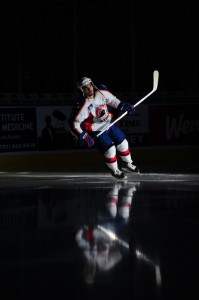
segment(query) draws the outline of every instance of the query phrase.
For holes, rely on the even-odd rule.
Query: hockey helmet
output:
[[[83,87],[88,84],[93,82],[92,81],[90,78],[86,77],[82,77],[78,83],[78,88],[82,91],[83,91]]]

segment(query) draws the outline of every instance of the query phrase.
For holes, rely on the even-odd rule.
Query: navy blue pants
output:
[[[99,151],[103,153],[109,149],[113,144],[116,146],[122,143],[126,137],[124,133],[120,128],[115,125],[112,125],[108,130],[103,133],[97,138],[96,137],[95,143],[96,147],[100,150]],[[94,132],[87,132],[92,136],[94,136]]]

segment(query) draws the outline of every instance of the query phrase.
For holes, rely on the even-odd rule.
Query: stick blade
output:
[[[154,91],[157,90],[159,78],[159,71],[155,70],[153,73],[153,89]]]

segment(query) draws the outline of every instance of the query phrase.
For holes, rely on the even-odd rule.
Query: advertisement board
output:
[[[44,151],[69,150],[74,149],[74,138],[70,131],[68,123],[68,118],[70,114],[72,106],[40,106],[36,107],[6,107],[0,108],[0,153],[15,152]],[[162,146],[199,145],[199,121],[198,116],[199,106],[198,104],[148,105],[143,104],[138,107],[132,116],[125,115],[117,124],[125,133],[131,147],[139,146]]]
[[[158,145],[162,146],[175,145],[199,145],[199,116],[198,118],[199,104],[176,104],[174,105],[153,105],[149,106],[149,133],[150,131],[149,140],[149,145]]]
[[[135,113],[131,116],[127,115],[118,122],[119,127],[124,131],[129,142],[130,147],[131,146],[143,146],[148,144],[149,129],[148,112],[148,106],[146,105],[142,105],[136,109]]]
[[[36,113],[36,109],[33,107],[5,107],[0,109],[0,152],[9,152],[28,151],[32,151],[37,150],[37,132]]]

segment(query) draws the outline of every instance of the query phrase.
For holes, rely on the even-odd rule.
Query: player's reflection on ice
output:
[[[78,246],[82,251],[85,261],[84,280],[85,278],[86,283],[92,284],[95,280],[97,275],[112,269],[121,261],[123,257],[127,255],[129,250],[128,237],[128,222],[131,211],[133,207],[133,198],[136,191],[139,186],[139,183],[129,185],[115,184],[112,189],[108,192],[104,211],[97,214],[94,221],[91,217],[92,221],[85,224],[76,232],[75,240]]]

